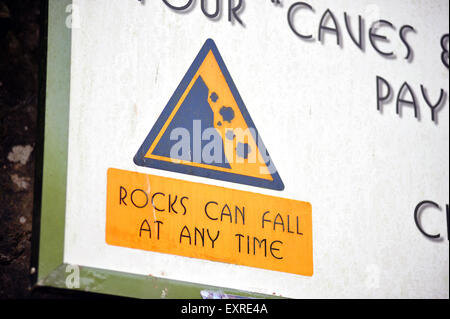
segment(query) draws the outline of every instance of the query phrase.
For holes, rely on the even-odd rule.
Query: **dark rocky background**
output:
[[[42,54],[40,33],[41,23],[41,0],[0,0],[0,299],[11,298],[60,298],[99,297],[98,295],[84,294],[72,291],[49,289],[44,288],[32,289],[32,283],[30,270],[35,160],[35,152],[38,134],[37,121],[38,111],[40,62]]]
[[[40,1],[24,0],[0,0],[0,298],[24,298],[33,295],[30,289],[31,283],[29,273],[30,264],[33,196],[34,170],[34,151],[36,140],[36,127],[38,96],[38,85],[40,42]]]

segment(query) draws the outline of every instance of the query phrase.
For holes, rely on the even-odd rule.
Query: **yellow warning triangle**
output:
[[[228,71],[213,40],[208,39],[203,47],[136,155],[134,160],[137,165],[233,182],[278,190],[283,190],[284,186]]]

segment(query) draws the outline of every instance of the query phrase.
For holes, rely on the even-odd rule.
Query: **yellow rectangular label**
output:
[[[309,203],[220,187],[115,169],[109,169],[107,185],[106,244],[117,246],[233,264],[309,276],[313,275],[312,207]]]

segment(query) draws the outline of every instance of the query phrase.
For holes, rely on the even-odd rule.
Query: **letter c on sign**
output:
[[[311,35],[305,35],[301,34],[296,30],[293,22],[293,18],[294,12],[302,7],[307,7],[310,11],[314,12],[314,8],[310,5],[308,3],[302,2],[297,2],[293,4],[292,4],[288,11],[288,22],[291,29],[297,36],[303,39],[308,40],[313,40],[313,36]]]
[[[435,208],[440,209],[440,206],[436,203],[432,201],[423,201],[416,206],[414,213],[414,217],[416,225],[420,232],[425,236],[432,239],[438,239],[441,237],[440,234],[435,235],[431,235],[425,232],[420,224],[419,219],[419,214],[423,206],[428,205],[434,206]]]

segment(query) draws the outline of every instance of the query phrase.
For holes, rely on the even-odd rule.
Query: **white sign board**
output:
[[[216,18],[212,18],[216,1],[158,0],[140,2],[136,0],[75,0],[68,13],[72,31],[69,142],[64,263],[292,298],[449,298],[448,202],[449,198],[448,1],[329,0],[297,2],[293,0],[282,0],[280,5],[269,0],[247,1],[223,1]],[[137,244],[110,244],[120,236],[128,236],[115,226],[108,240],[108,197],[111,169],[235,190],[222,196],[239,202],[241,194],[259,194],[261,205],[269,198],[282,198],[310,204],[312,221],[312,247],[305,245],[305,252],[312,248],[311,271],[278,269],[273,264],[296,249],[294,245],[265,242],[267,263],[254,264],[245,252],[246,235],[230,238],[223,251],[239,246],[240,259],[206,258],[199,250],[199,257],[170,250],[177,245],[193,243],[195,230],[179,234],[181,230],[152,224],[155,239],[155,226],[161,226],[161,232],[173,232],[165,249],[143,249]],[[252,179],[242,182],[226,177],[242,174],[237,165],[230,164],[236,175],[217,174],[199,169],[175,169],[137,160],[138,155],[150,157],[152,141],[139,153],[155,126],[153,139],[171,140],[163,131],[174,121],[191,121],[202,91],[202,77],[210,92],[206,98],[215,113],[212,100],[228,96],[228,87],[236,104],[232,117],[256,128],[276,168],[276,174],[269,178],[274,184],[260,185]],[[275,214],[266,216],[266,227],[295,233],[295,218],[291,216],[289,230],[285,218],[277,220]],[[227,123],[227,108],[223,104],[213,116],[217,131]],[[131,205],[130,189],[123,185],[124,192],[110,200],[118,205]],[[222,74],[226,81],[215,98],[210,84],[216,74]],[[222,205],[213,213],[222,223],[217,228],[226,234]],[[212,52],[221,72],[214,73],[208,63],[208,52]],[[252,153],[250,143],[236,146],[237,153]],[[144,230],[150,232],[150,225],[134,229],[137,241]],[[155,144],[153,154],[163,157],[164,147]],[[143,206],[142,198],[135,197],[134,206]],[[422,201],[431,201],[437,205],[417,206]],[[439,239],[429,239],[421,231],[429,235],[441,234]],[[232,207],[232,224],[237,224],[235,212]],[[218,111],[222,116],[222,122],[216,120]],[[250,223],[253,212],[246,212]],[[180,185],[180,193],[189,189]],[[156,210],[148,209],[149,217]],[[204,211],[194,211],[196,217]]]

